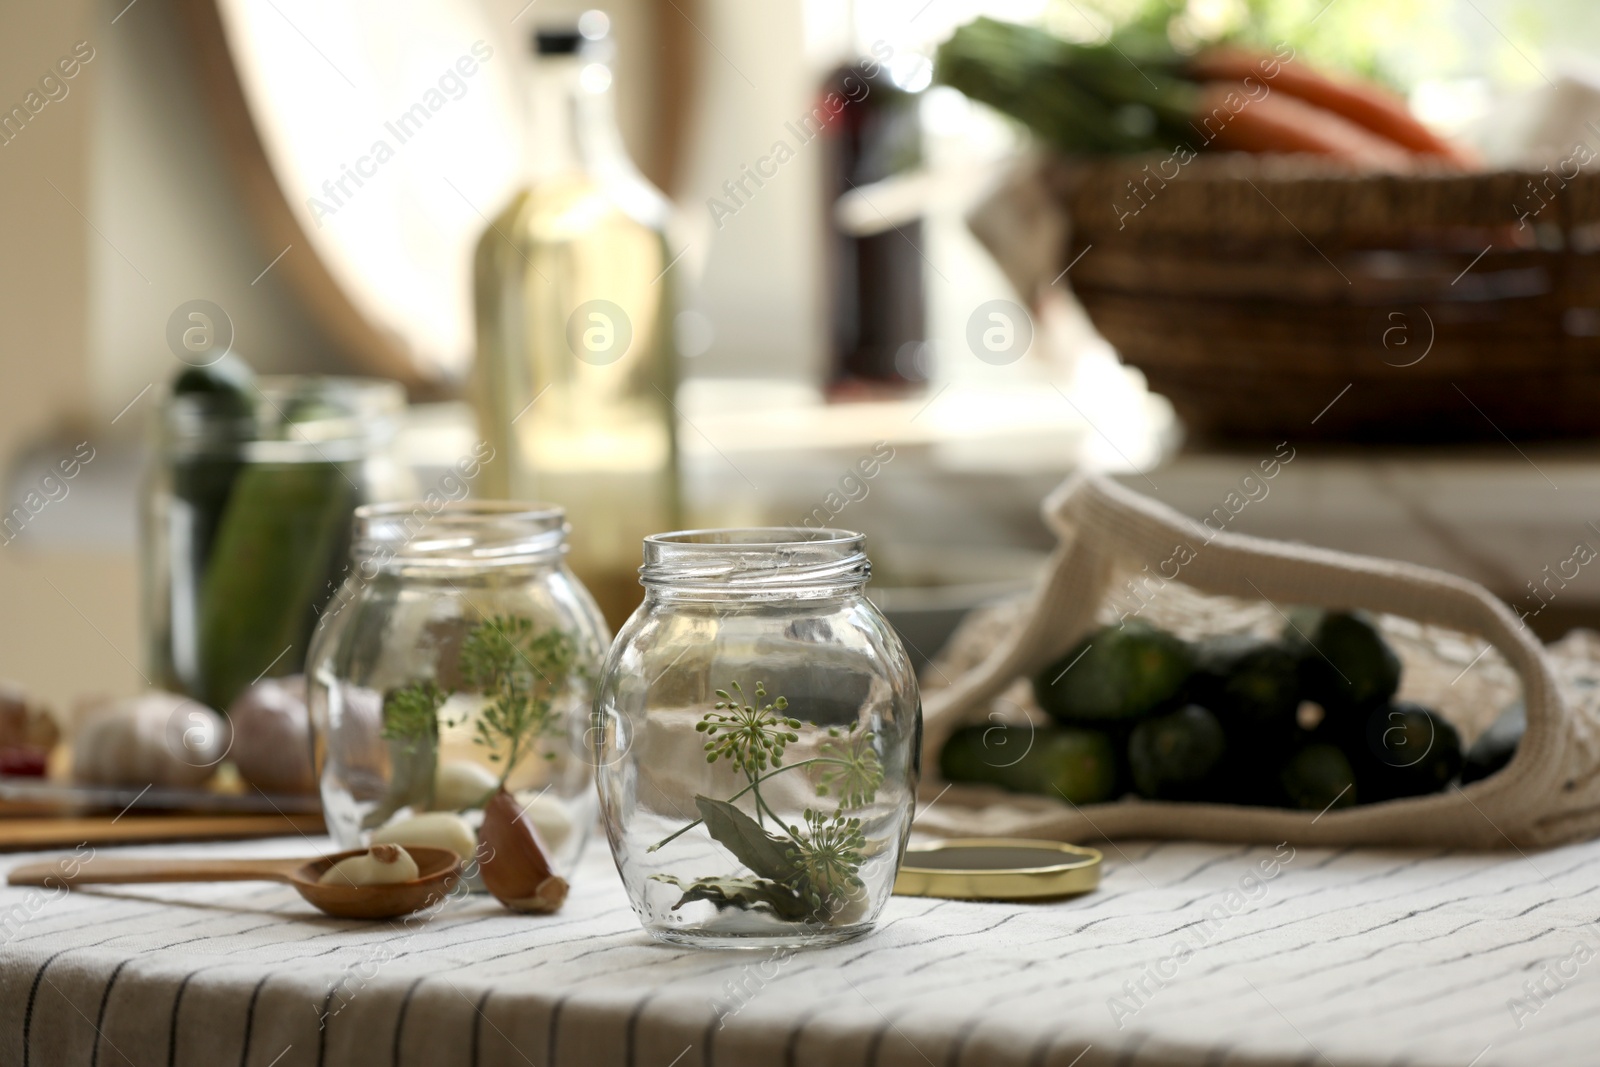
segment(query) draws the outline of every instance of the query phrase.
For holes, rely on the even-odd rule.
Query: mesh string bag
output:
[[[1198,522],[1106,479],[1084,474],[1065,481],[1043,504],[1043,515],[1060,540],[1034,590],[1025,597],[973,613],[925,673],[922,805],[916,829],[937,836],[1016,836],[1058,839],[1178,838],[1233,842],[1491,848],[1546,846],[1593,836],[1600,825],[1600,637],[1583,630],[1545,648],[1503,602],[1474,582],[1424,567],[1232,533]],[[1318,812],[1227,804],[1127,799],[1077,806],[1059,796],[1028,795],[940,780],[938,754],[960,727],[1001,722],[1042,726],[1049,722],[1034,700],[1030,680],[1096,628],[1136,617],[1188,639],[1234,633],[1274,636],[1283,630],[1288,611],[1297,606],[1364,610],[1374,618],[1403,665],[1398,697],[1435,709],[1469,742],[1514,701],[1525,704],[1527,730],[1509,765],[1484,779],[1431,794]]]

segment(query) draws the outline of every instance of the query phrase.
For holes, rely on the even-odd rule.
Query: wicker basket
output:
[[[1095,325],[1173,403],[1192,431],[1208,436],[1326,438],[1389,442],[1587,436],[1600,429],[1600,173],[1563,179],[1553,172],[1360,176],[1331,172],[1303,159],[1204,155],[1184,166],[1143,159],[1060,165],[1048,177],[1074,223],[1067,253],[1071,283]]]

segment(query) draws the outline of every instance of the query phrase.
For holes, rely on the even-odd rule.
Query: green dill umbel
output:
[[[433,746],[437,743],[439,727],[438,712],[450,695],[442,690],[430,679],[390,691],[385,697],[383,702],[381,737],[386,740],[400,742],[406,754],[414,753],[422,745]]]
[[[489,750],[488,760],[503,764],[499,784],[503,787],[516,765],[541,736],[553,730],[552,706],[573,671],[577,652],[572,636],[555,628],[536,633],[532,621],[522,616],[498,616],[482,621],[469,632],[461,647],[459,667],[463,683],[488,698],[476,721],[473,741]]]
[[[650,848],[653,853],[697,826],[704,825],[709,835],[757,876],[709,876],[687,881],[668,875],[652,876],[684,891],[674,910],[701,899],[721,908],[762,909],[788,921],[825,922],[864,887],[859,875],[868,845],[859,818],[850,814],[873,804],[885,772],[874,745],[874,734],[855,723],[847,730],[829,728],[816,756],[785,765],[785,748],[799,741],[802,721],[784,714],[790,703],[780,695],[769,701],[764,683],[757,681],[752,702],[736,680],[725,690],[715,690],[718,700],[694,727],[708,738],[703,746],[708,764],[726,760],[747,779],[746,786],[723,800],[697,795],[695,800],[701,816]],[[806,808],[801,823],[785,824],[763,798],[759,787],[776,776],[812,766],[821,768],[812,787],[817,797],[835,798],[834,811]],[[749,795],[754,818],[735,803]]]
[[[508,614],[482,619],[468,631],[460,647],[458,666],[461,688],[444,689],[433,680],[418,681],[389,691],[384,698],[380,737],[396,744],[396,766],[406,768],[397,791],[409,795],[431,780],[441,728],[459,724],[441,719],[440,711],[456,692],[482,695],[485,701],[475,719],[473,739],[501,769],[499,785],[503,787],[514,770],[544,735],[554,732],[557,722],[552,706],[576,671],[577,647],[572,635],[557,629],[537,630],[532,619]]]
[[[780,715],[789,704],[781,695],[764,707],[760,703],[767,696],[763,682],[757,681],[754,705],[742,703],[746,699],[737,681],[729,686],[737,698],[725,690],[717,690],[716,695],[721,698],[696,726],[696,731],[708,734],[704,747],[708,764],[726,758],[747,777],[756,807],[758,824],[762,822],[764,814],[773,816],[759,792],[760,776],[769,766],[775,770],[781,766],[783,753],[787,744],[800,740],[796,730],[802,725],[799,720]]]
[[[385,799],[364,817],[363,826],[369,829],[380,825],[406,806],[426,808],[432,800],[441,722],[439,713],[451,694],[431,680],[422,680],[389,691],[383,698],[380,737],[390,743],[390,778]]]

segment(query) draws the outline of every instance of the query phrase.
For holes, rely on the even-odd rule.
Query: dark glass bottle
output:
[[[886,67],[869,61],[839,68],[824,82],[822,101],[834,94],[845,103],[825,129],[826,160],[824,178],[828,240],[834,391],[848,391],[873,382],[891,386],[917,384],[927,377],[923,226],[920,220],[900,223],[868,236],[855,236],[842,232],[833,220],[833,204],[850,191],[916,167],[923,161],[917,95],[895,86]]]

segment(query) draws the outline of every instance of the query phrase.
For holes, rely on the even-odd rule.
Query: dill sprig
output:
[[[477,717],[473,741],[489,750],[488,759],[502,764],[501,787],[530,748],[556,725],[552,710],[554,699],[562,692],[574,668],[577,652],[575,641],[565,632],[554,628],[535,633],[533,621],[521,616],[496,616],[482,621],[469,631],[461,647],[458,666],[465,685],[489,698]]]
[[[830,791],[839,797],[841,809],[858,809],[871,805],[883,780],[884,770],[872,743],[875,735],[870,731],[857,732],[861,725],[859,721],[852,724],[848,732],[841,732],[837,727],[828,729],[828,738],[819,747],[821,757],[830,762],[820,774],[816,792],[819,797],[829,795]]]
[[[688,882],[665,874],[652,876],[684,891],[675,908],[700,899],[722,908],[762,909],[788,920],[824,921],[864,886],[859,874],[868,844],[859,818],[848,813],[871,806],[884,779],[884,768],[874,745],[875,735],[856,722],[847,730],[830,728],[815,757],[784,765],[785,747],[800,740],[801,720],[785,715],[790,703],[781,694],[768,701],[764,683],[757,681],[752,703],[736,680],[725,690],[715,690],[718,700],[695,726],[709,738],[703,746],[708,764],[726,759],[747,778],[749,784],[725,800],[696,796],[702,815],[650,848],[653,853],[699,824],[758,877],[710,876]],[[822,768],[815,787],[817,797],[837,796],[836,808],[831,814],[806,808],[802,824],[784,824],[763,799],[759,786],[773,777],[815,764]],[[747,794],[753,795],[754,819],[734,804]],[[776,835],[765,829],[768,816],[782,834]]]
[[[844,900],[864,886],[858,874],[863,861],[866,842],[859,818],[847,817],[842,810],[826,815],[808,808],[804,811],[805,830],[793,825],[788,830],[797,843],[787,856],[796,869],[789,882],[791,888],[814,909],[825,909]]]
[[[780,715],[789,706],[786,698],[780,696],[763,707],[760,702],[767,696],[764,683],[757,681],[754,705],[744,703],[745,698],[738,682],[731,682],[730,687],[737,696],[731,696],[727,690],[715,690],[720,699],[696,726],[696,730],[707,734],[709,738],[704,747],[708,764],[726,757],[752,780],[769,766],[780,767],[785,746],[800,739],[795,731],[801,726],[800,720]]]
[[[380,735],[383,739],[402,742],[407,755],[414,753],[421,743],[436,743],[438,735],[438,712],[450,695],[441,689],[431,680],[416,682],[385,694],[382,710],[382,726]]]

